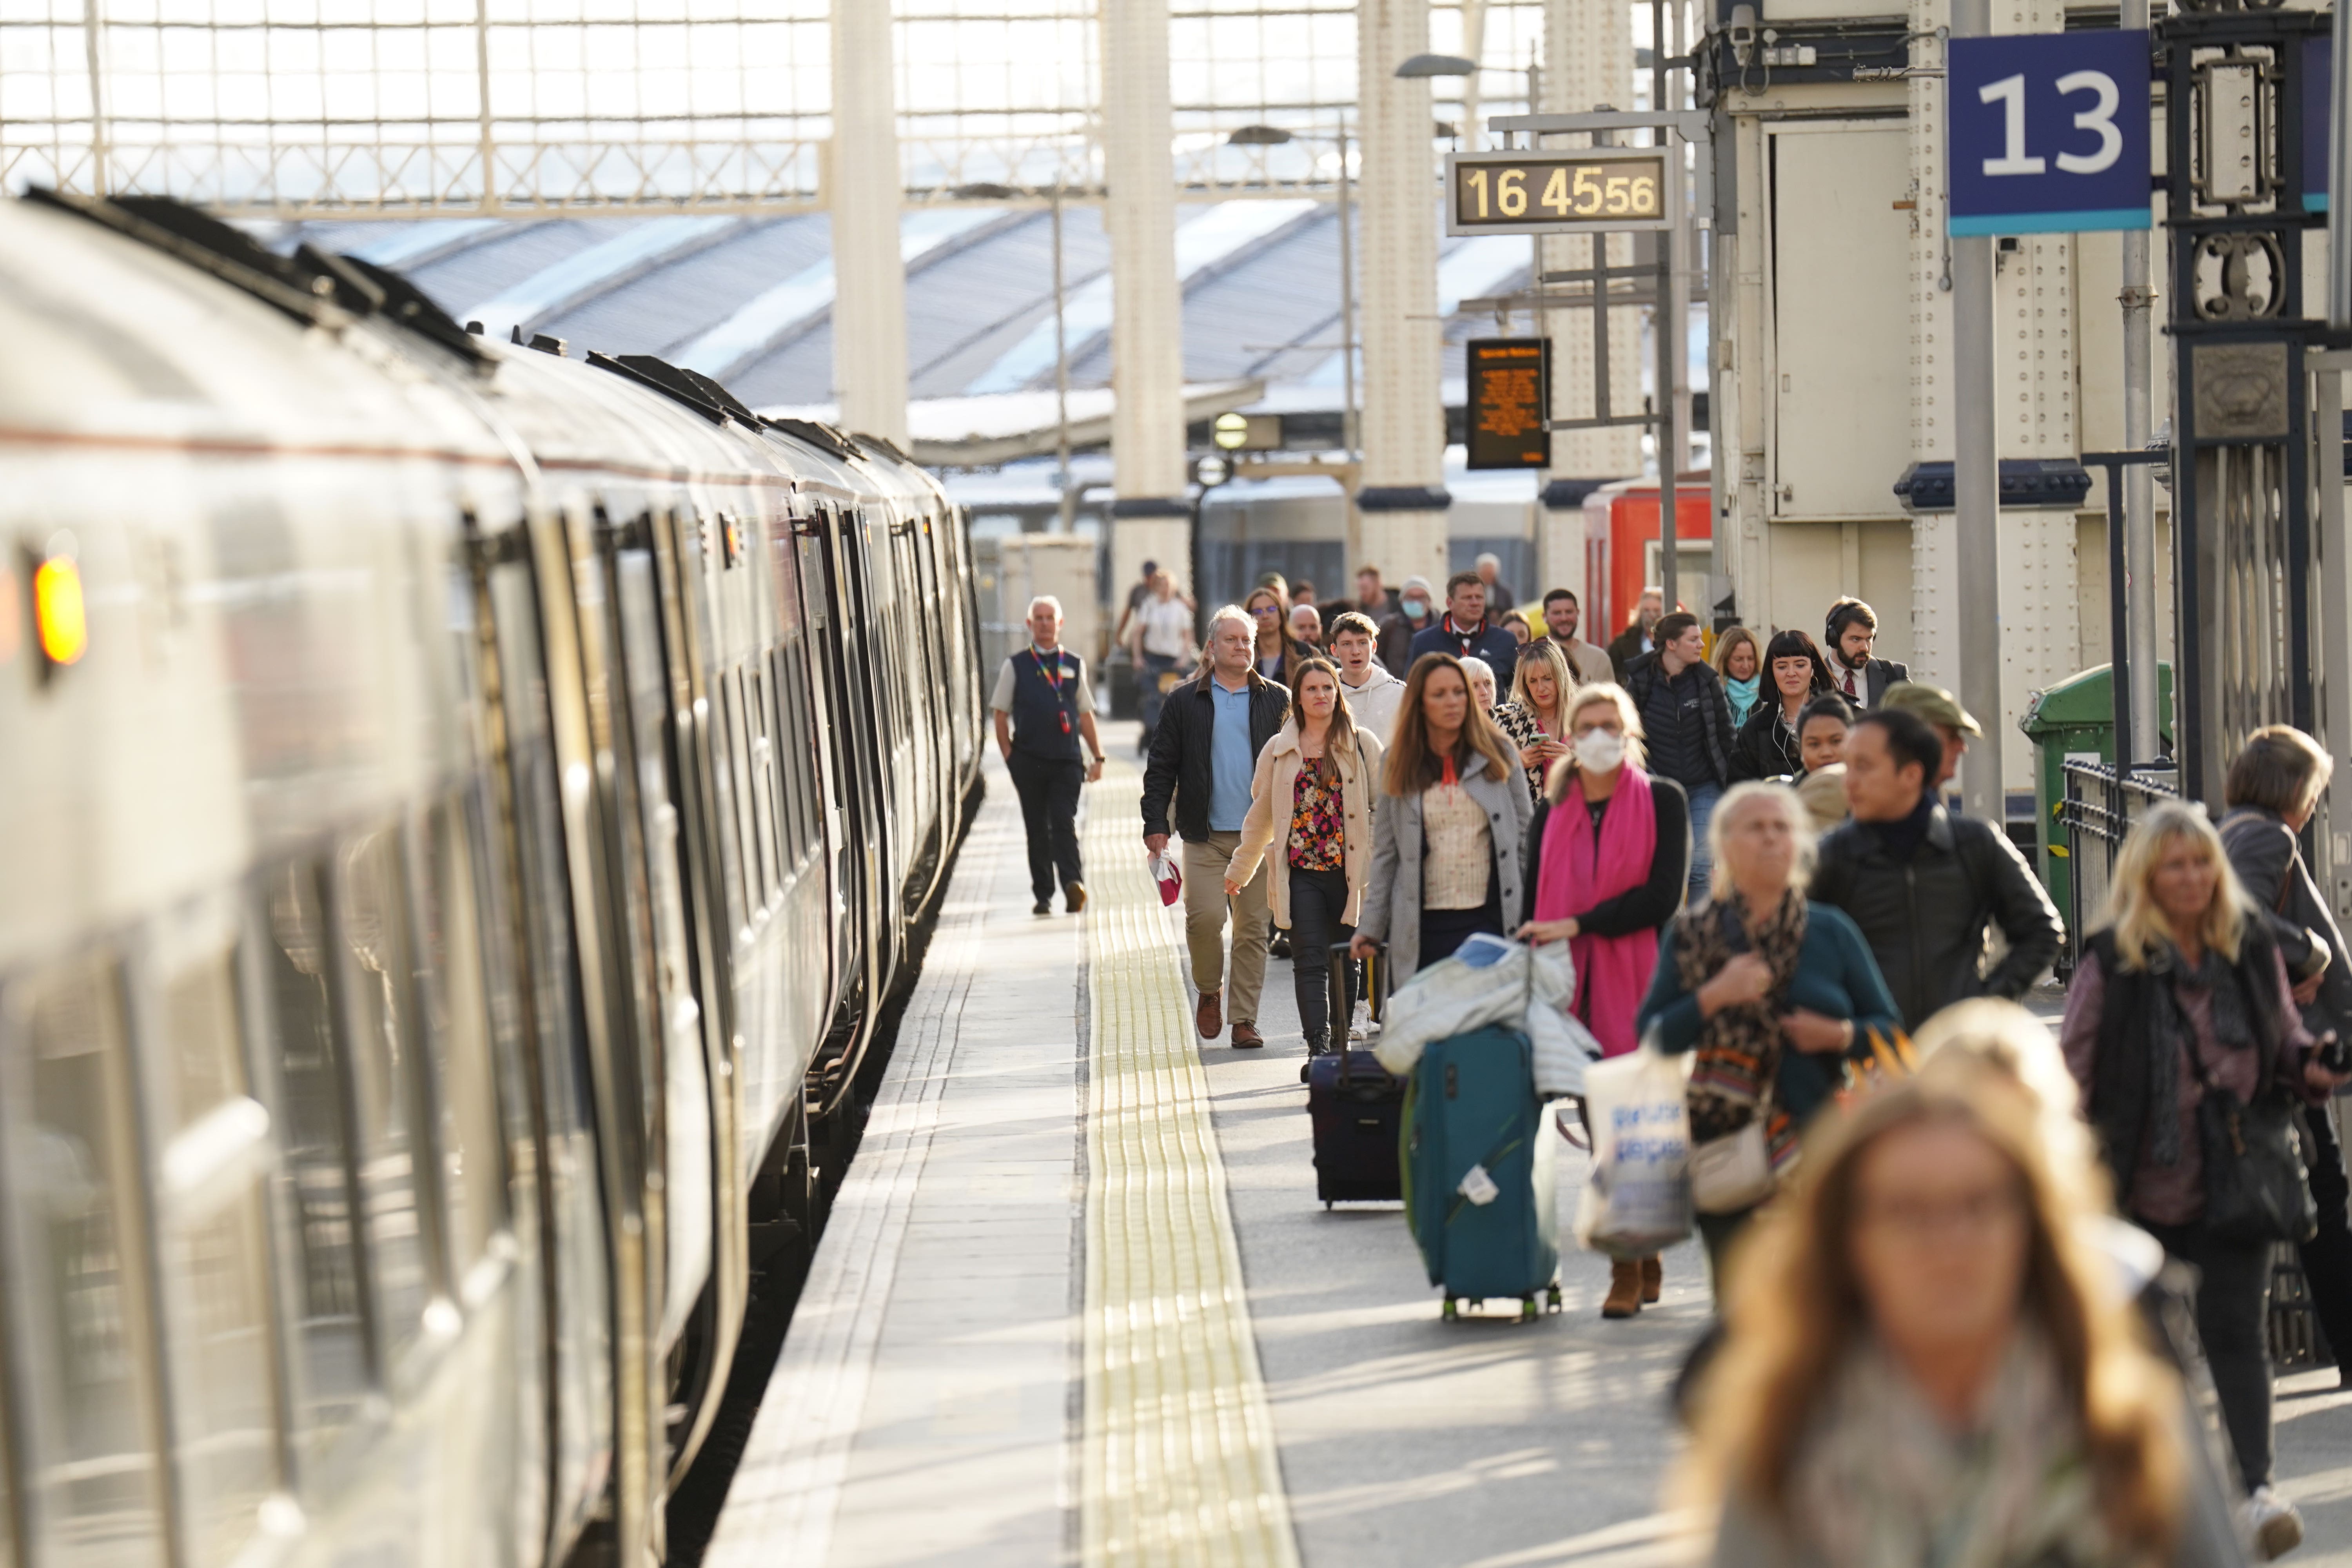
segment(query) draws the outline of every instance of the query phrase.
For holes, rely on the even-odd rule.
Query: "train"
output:
[[[858,1079],[979,798],[982,689],[968,526],[935,479],[886,441],[751,412],[715,382],[653,358],[484,341],[392,271],[305,247],[289,255],[171,200],[36,193],[0,200],[0,1568],[647,1565],[666,1560],[666,1505],[704,1447],[740,1335],[754,1268],[809,1241],[856,1129]]]

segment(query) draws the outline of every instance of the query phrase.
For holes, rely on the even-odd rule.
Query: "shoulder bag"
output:
[[[2284,1094],[2267,1087],[2248,1102],[2210,1078],[2186,1032],[2182,1039],[2190,1068],[2204,1091],[2196,1113],[2205,1193],[2204,1226],[2219,1238],[2242,1242],[2306,1242],[2317,1234],[2317,1215],[2294,1129],[2291,1105]]]

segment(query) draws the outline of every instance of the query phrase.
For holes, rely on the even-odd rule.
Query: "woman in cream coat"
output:
[[[1272,923],[1293,932],[1292,958],[1297,1006],[1309,1056],[1335,1047],[1342,1048],[1353,1000],[1347,994],[1347,965],[1340,965],[1340,999],[1336,1019],[1331,1011],[1332,945],[1351,939],[1373,853],[1372,811],[1383,752],[1377,738],[1356,728],[1342,696],[1336,668],[1321,658],[1307,658],[1298,665],[1291,712],[1256,759],[1251,805],[1224,878],[1229,898],[1250,882],[1269,849],[1280,838],[1269,887]]]

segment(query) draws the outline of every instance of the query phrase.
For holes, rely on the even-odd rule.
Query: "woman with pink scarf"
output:
[[[1633,1051],[1639,1042],[1635,1018],[1658,962],[1661,931],[1682,903],[1691,857],[1688,804],[1680,784],[1643,771],[1641,725],[1628,693],[1612,682],[1578,688],[1566,715],[1570,754],[1555,767],[1530,826],[1527,855],[1535,913],[1517,934],[1529,942],[1569,942],[1578,980],[1573,1009],[1611,1058]],[[1615,1262],[1603,1317],[1629,1317],[1661,1296],[1662,1270],[1658,1258]]]

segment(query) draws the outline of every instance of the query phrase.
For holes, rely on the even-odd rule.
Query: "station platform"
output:
[[[1525,1325],[1503,1315],[1444,1323],[1397,1205],[1324,1207],[1316,1196],[1288,964],[1270,963],[1260,1021],[1268,1047],[1242,1053],[1193,1036],[1179,911],[1161,909],[1139,845],[1132,725],[1105,727],[1113,762],[1081,808],[1090,905],[1082,916],[1032,916],[1018,803],[992,756],[988,797],[962,855],[860,1151],[846,1175],[705,1563],[714,1568],[1176,1563],[1623,1568],[1691,1561],[1696,1549],[1662,1496],[1678,1444],[1665,1390],[1710,1312],[1701,1256],[1690,1246],[1666,1255],[1664,1300],[1627,1322],[1600,1320],[1606,1262],[1564,1247],[1565,1311]],[[2292,1562],[2352,1564],[2352,1401],[2330,1369],[2284,1381],[2279,1412],[2280,1485],[2306,1510],[2310,1542]],[[1585,1168],[1566,1148],[1559,1163],[1564,1216]]]

